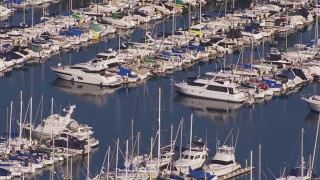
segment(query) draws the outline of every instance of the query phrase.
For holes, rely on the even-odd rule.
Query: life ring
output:
[[[43,58],[44,58],[46,54],[45,53],[44,51],[40,51],[40,57]]]

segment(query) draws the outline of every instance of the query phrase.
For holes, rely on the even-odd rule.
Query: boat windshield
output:
[[[210,80],[214,78],[215,76],[207,74],[203,74],[200,78],[201,79]]]
[[[211,163],[212,164],[224,165],[228,165],[233,163],[233,161],[224,161],[216,160],[212,160]]]
[[[289,174],[287,175],[290,176],[301,177],[301,167],[297,167],[295,168],[290,170]],[[308,170],[309,169],[305,168],[304,169],[303,175],[306,176],[308,175]]]

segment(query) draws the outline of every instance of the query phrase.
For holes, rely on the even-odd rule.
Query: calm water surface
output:
[[[53,97],[55,102],[55,112],[59,112],[66,106],[76,103],[77,107],[72,117],[78,121],[93,127],[96,136],[100,141],[100,147],[91,155],[90,164],[91,173],[95,174],[100,169],[107,147],[111,146],[114,150],[116,138],[120,138],[121,148],[125,151],[125,141],[131,134],[131,121],[134,120],[134,128],[135,134],[140,130],[142,137],[140,150],[148,150],[150,138],[156,134],[158,114],[158,87],[162,89],[161,125],[162,133],[162,144],[168,144],[170,137],[170,125],[174,124],[175,132],[182,117],[185,121],[183,136],[184,145],[189,141],[189,131],[190,115],[194,113],[193,137],[206,139],[211,150],[210,154],[214,154],[214,151],[217,135],[222,142],[232,128],[235,134],[239,130],[239,135],[236,152],[236,158],[243,166],[250,157],[250,150],[254,151],[254,166],[258,166],[258,144],[262,144],[263,157],[262,167],[268,178],[273,178],[273,174],[278,177],[280,173],[280,168],[284,168],[284,162],[291,167],[297,164],[300,153],[301,128],[305,128],[305,159],[312,153],[313,149],[318,114],[309,111],[305,103],[300,100],[301,94],[314,93],[319,94],[320,88],[317,88],[317,83],[310,84],[294,93],[273,98],[267,101],[256,104],[252,108],[235,104],[204,100],[177,95],[171,82],[179,82],[189,77],[213,70],[222,65],[221,61],[211,60],[207,63],[201,62],[192,68],[184,69],[175,73],[149,80],[145,83],[135,88],[108,89],[90,85],[74,83],[58,79],[49,68],[57,63],[68,64],[88,61],[98,53],[108,48],[116,48],[118,44],[118,36],[95,44],[90,47],[80,49],[71,53],[63,53],[42,64],[29,65],[22,69],[13,71],[0,79],[0,124],[0,131],[6,131],[7,111],[10,101],[14,101],[14,120],[19,119],[19,92],[23,91],[25,109],[31,95],[34,100],[34,115],[36,123],[40,123],[41,112],[37,110],[42,94],[44,98],[44,104],[43,117],[47,117],[50,112],[50,98]],[[314,31],[312,27],[301,32],[288,36],[287,43],[289,47],[296,43],[304,42],[313,37]],[[80,159],[74,165],[74,174],[81,174],[73,176],[84,178],[85,170],[82,164],[87,162]],[[275,46],[284,50],[285,38],[265,43],[265,52]],[[152,29],[159,32],[163,29],[170,33],[171,19],[163,25],[157,25]],[[127,34],[133,33],[131,40],[139,40],[146,31],[139,29]],[[187,18],[178,17],[177,23],[180,27],[187,23]],[[236,62],[239,56],[235,54],[227,57],[227,62]],[[21,20],[21,11],[11,19],[13,24]],[[41,178],[49,178],[48,173],[44,173]],[[57,9],[59,5],[53,5],[50,9]],[[57,172],[65,165],[56,167]],[[255,55],[257,58],[259,53],[255,49]],[[15,124],[14,129],[18,129]],[[123,35],[122,39],[127,36]]]

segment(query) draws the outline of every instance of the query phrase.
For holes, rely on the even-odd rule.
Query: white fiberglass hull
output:
[[[211,164],[213,165],[208,165],[204,168],[206,172],[207,172],[213,175],[218,176],[222,176],[228,174],[241,168],[241,165],[238,163],[231,163],[233,164],[225,165],[217,165]]]
[[[70,81],[80,82],[82,83],[98,85],[103,86],[118,86],[122,83],[115,77],[117,76],[112,76],[106,77],[97,73],[86,73],[80,70],[76,69],[71,69],[67,67],[61,67],[57,66],[59,67],[53,67],[52,69],[56,74],[59,78]]]
[[[186,175],[190,174],[189,173],[189,167],[194,170],[197,169],[201,168],[204,162],[205,161],[193,161],[183,162],[179,162],[179,160],[174,163],[176,164],[174,164],[178,172],[180,172]]]
[[[319,100],[315,100],[310,97],[311,98],[302,98],[302,100],[303,100],[307,103],[309,108],[314,111],[319,112],[320,112],[320,102]]]
[[[247,98],[243,92],[241,92],[237,94],[229,94],[225,92],[212,91],[204,89],[203,87],[191,86],[186,83],[182,82],[184,83],[180,83],[176,84],[175,83],[176,89],[179,93],[185,94],[191,96],[208,99],[212,99],[224,101],[241,103],[245,101]]]

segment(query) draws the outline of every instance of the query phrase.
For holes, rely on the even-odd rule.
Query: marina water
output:
[[[41,114],[40,110],[36,113],[41,96],[44,95],[44,108],[42,117],[47,117],[50,113],[50,100],[53,96],[55,103],[55,112],[61,112],[64,107],[70,104],[76,104],[77,108],[72,117],[78,121],[92,126],[96,136],[100,141],[99,148],[92,153],[90,160],[90,169],[92,176],[99,172],[108,146],[115,147],[115,140],[120,137],[122,152],[125,148],[125,140],[131,137],[131,123],[134,119],[134,133],[141,132],[141,152],[147,152],[149,145],[150,137],[156,134],[158,114],[158,88],[162,87],[162,124],[163,144],[167,144],[170,139],[170,125],[173,124],[176,131],[181,119],[184,118],[184,145],[189,141],[189,127],[190,115],[194,113],[193,135],[206,141],[211,152],[208,154],[214,154],[217,137],[223,142],[230,130],[240,131],[236,149],[236,158],[244,167],[250,156],[250,150],[254,151],[254,166],[258,167],[258,144],[262,143],[262,169],[269,178],[280,177],[280,167],[283,171],[286,163],[289,167],[293,167],[297,164],[300,151],[300,134],[301,128],[305,128],[305,156],[312,154],[316,129],[318,114],[310,111],[307,106],[300,98],[301,94],[320,94],[320,88],[317,83],[310,84],[291,94],[285,94],[260,103],[255,103],[253,107],[241,106],[237,104],[231,104],[182,96],[177,94],[173,86],[173,82],[179,82],[191,76],[196,76],[205,72],[214,70],[222,66],[223,59],[211,59],[207,62],[200,62],[195,66],[183,69],[174,73],[152,79],[136,87],[128,88],[111,89],[85,84],[73,83],[56,78],[50,67],[59,63],[64,64],[71,64],[88,61],[98,53],[109,48],[118,48],[119,36],[114,36],[87,47],[70,53],[63,53],[59,56],[54,56],[47,62],[29,65],[21,69],[10,72],[0,79],[0,125],[0,129],[3,133],[7,127],[7,108],[9,108],[10,101],[14,101],[14,122],[19,118],[19,92],[23,91],[25,109],[30,95],[34,100],[34,115],[36,119],[36,123],[40,123]],[[286,39],[266,40],[264,52],[268,52],[271,47],[277,47],[284,50],[287,43],[289,48],[294,44],[308,41],[314,37],[314,27],[310,26],[302,31],[288,36],[286,44]],[[74,178],[85,179],[85,158],[73,162],[73,168]],[[124,38],[136,41],[144,37],[145,30],[139,29],[130,32],[123,32],[122,41],[128,41]],[[154,30],[171,32],[171,18],[165,22],[154,26]],[[187,16],[177,17],[177,27],[187,25]],[[227,55],[226,62],[236,62],[239,54]],[[19,11],[11,20],[13,25],[22,18]],[[37,178],[49,179],[49,174],[46,170],[43,175]],[[316,159],[316,173],[319,174],[318,168],[319,158]],[[66,163],[57,166],[55,172],[64,167]],[[60,5],[54,5],[49,11],[57,9]],[[253,52],[257,59],[259,54],[257,49]],[[17,130],[18,126],[14,123],[13,130]],[[257,168],[254,172],[254,176],[257,177]],[[40,13],[41,10],[37,10],[36,15]],[[261,54],[261,44],[258,48]],[[119,157],[121,163],[124,157]],[[240,177],[241,180],[248,177]],[[29,13],[26,18],[30,19]]]

